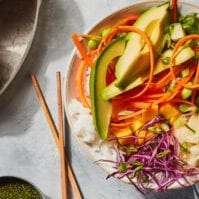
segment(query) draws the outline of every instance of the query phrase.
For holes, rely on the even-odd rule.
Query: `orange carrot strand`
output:
[[[179,40],[178,41],[175,46],[171,58],[169,65],[170,71],[171,74],[173,79],[179,84],[181,84],[181,86],[188,88],[198,88],[199,86],[199,84],[195,84],[190,86],[189,84],[189,86],[178,80],[174,73],[173,64],[177,51],[179,48],[179,47],[183,45],[186,41],[194,39],[199,39],[199,34],[190,34],[192,35],[188,35],[184,37]]]
[[[82,57],[85,62],[90,66],[94,63],[93,62],[87,54],[87,53],[84,47],[79,40],[79,38],[77,34],[76,33],[72,33],[72,38],[74,43]]]
[[[77,86],[80,99],[80,100],[82,103],[84,107],[89,108],[90,108],[90,106],[87,101],[86,98],[84,89],[83,84],[83,79],[84,73],[86,66],[85,61],[82,61],[79,67],[77,74]]]
[[[80,34],[77,36],[84,38],[88,38],[101,39],[102,37],[97,35],[85,34]]]
[[[111,122],[110,125],[111,128],[125,128],[131,125],[132,123],[132,121],[128,122],[117,123]]]
[[[125,24],[130,21],[134,21],[138,19],[139,15],[132,15],[134,16],[129,16],[125,18],[120,22],[116,25],[118,26],[123,25],[127,25]]]
[[[169,101],[172,103],[180,103],[187,104],[193,106],[194,106],[194,102],[193,104],[192,102],[188,100],[184,100],[180,98],[175,98]]]
[[[172,23],[176,23],[177,21],[177,0],[171,0],[171,5],[172,19]]]
[[[132,118],[134,118],[134,117],[139,115],[147,111],[147,109],[141,109],[139,110],[127,115],[118,115],[117,117],[113,118],[111,118],[115,121],[116,119],[116,121],[120,121]]]

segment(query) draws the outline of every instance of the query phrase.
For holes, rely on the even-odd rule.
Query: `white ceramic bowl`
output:
[[[70,128],[74,135],[77,139],[79,143],[94,162],[100,159],[114,159],[113,151],[110,146],[106,143],[101,142],[93,132],[92,136],[89,139],[87,136],[87,132],[82,132],[80,133],[76,131],[89,131],[92,129],[82,129],[77,119],[73,114],[71,110],[71,101],[75,99],[78,100],[76,79],[77,71],[80,60],[76,49],[74,49],[68,64],[66,73],[65,77],[64,90],[64,99],[66,116],[67,116]],[[160,4],[165,1],[155,0],[145,0],[147,1],[142,1],[128,6],[120,9],[116,11],[105,17],[91,27],[86,33],[95,34],[100,33],[103,29],[112,25],[116,22],[123,17],[128,16],[133,13],[138,13],[142,12],[148,8],[152,6]],[[180,12],[184,14],[192,12],[199,12],[199,6],[190,3],[179,1],[178,5]],[[111,173],[113,171],[111,165],[107,164],[99,164],[99,166],[103,168],[107,173]],[[181,188],[177,183],[168,188]],[[77,109],[81,109],[77,103]],[[196,179],[194,177],[192,183],[194,183]],[[90,118],[84,118],[89,121],[90,121]],[[186,184],[185,182],[185,186],[189,186]],[[153,187],[153,185],[150,186]]]

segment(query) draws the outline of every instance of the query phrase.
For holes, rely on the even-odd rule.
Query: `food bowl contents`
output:
[[[42,195],[41,194],[34,186],[27,182],[21,179],[13,177],[1,177],[0,180],[0,198],[11,199],[15,198],[30,199],[43,199]]]
[[[85,114],[80,113],[81,107],[74,112],[74,98],[69,105],[69,110],[73,110],[71,114],[79,122],[83,117],[88,119],[93,127],[83,128],[87,131],[81,134],[82,139],[90,144],[108,142],[110,151],[114,154],[111,159],[103,158],[99,161],[103,164],[108,162],[112,164],[114,171],[107,176],[113,176],[131,183],[143,193],[147,193],[149,188],[155,191],[161,191],[175,185],[182,186],[193,184],[197,179],[199,172],[199,129],[198,125],[199,119],[198,111],[199,107],[199,20],[196,12],[182,13],[179,7],[187,6],[182,4],[178,7],[175,1],[158,3],[140,13],[132,11],[129,15],[118,19],[116,23],[99,30],[83,34],[72,33],[72,38],[78,50],[78,61],[71,64],[78,64],[78,70],[76,80],[78,95],[76,100],[80,102]],[[74,123],[74,126],[81,126],[80,123]],[[95,132],[90,132],[95,129]]]

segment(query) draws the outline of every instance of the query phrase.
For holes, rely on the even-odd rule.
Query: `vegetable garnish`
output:
[[[188,125],[189,124],[184,124],[185,127],[189,129],[192,133],[196,133],[197,132]]]
[[[99,160],[99,162],[110,162],[115,170],[107,178],[114,176],[120,179],[127,180],[143,193],[147,193],[149,188],[155,191],[163,191],[176,183],[182,186],[193,183],[194,175],[199,174],[198,158],[194,159],[195,148],[199,147],[199,129],[196,124],[199,119],[198,113],[199,105],[199,23],[196,12],[183,15],[179,12],[176,0],[171,0],[170,4],[166,2],[151,8],[140,14],[135,14],[122,18],[116,24],[107,27],[98,34],[81,34],[73,33],[72,38],[81,56],[77,77],[77,83],[79,99],[84,107],[91,113],[96,131],[101,139],[108,141],[112,144],[116,154],[116,160]]]
[[[77,34],[75,33],[72,34],[73,41],[78,49],[81,55],[86,62],[87,64],[91,66],[93,63],[89,56],[88,56],[86,51],[83,46],[80,42]]]
[[[156,184],[154,191],[160,191],[165,190],[171,185],[176,182],[182,185],[180,180],[181,178],[185,179],[186,177],[194,175],[194,173],[198,172],[198,169],[188,165],[182,160],[180,159],[178,151],[179,144],[173,133],[172,127],[170,127],[168,131],[164,132],[163,129],[161,134],[155,134],[152,139],[146,142],[142,145],[136,148],[137,150],[135,150],[130,153],[127,146],[126,150],[122,145],[121,150],[116,149],[117,157],[117,162],[111,162],[115,165],[114,168],[118,171],[109,174],[107,178],[114,176],[120,179],[124,178],[128,178],[131,183],[135,185],[138,190],[145,194],[150,191],[146,189],[149,188],[152,184]],[[146,125],[154,125],[155,119]],[[128,136],[126,139],[130,139]],[[136,138],[139,139],[139,137]]]
[[[85,76],[84,71],[85,73],[86,63],[83,61],[82,61],[79,67],[78,73],[77,74],[77,78],[78,92],[80,96],[81,102],[83,103],[84,107],[90,108],[90,105],[88,103],[86,95],[85,97],[85,92],[82,82],[84,81],[83,78]]]
[[[182,25],[185,31],[189,34],[198,34],[199,32],[199,19],[197,17],[197,13],[190,13],[184,16],[181,16],[179,17],[179,21]]]

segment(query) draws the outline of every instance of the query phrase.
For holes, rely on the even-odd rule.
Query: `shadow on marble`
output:
[[[66,116],[67,115],[64,115],[65,123],[65,151],[67,159],[67,160],[70,164],[71,165],[71,157],[72,159],[71,154],[72,154],[71,141],[72,137],[71,139],[71,134],[68,122]],[[68,198],[72,198],[73,194],[73,191],[69,181],[67,183],[67,187],[69,187],[68,191],[67,195],[68,193]],[[75,178],[78,186],[79,186],[79,187],[81,193],[81,188],[78,183],[78,181],[75,175],[75,173],[72,167],[72,165],[71,168],[73,172]],[[83,198],[83,195],[82,196]]]
[[[29,76],[30,72],[34,72],[39,80],[43,92],[49,89],[48,86],[47,81],[51,76],[55,76],[55,72],[52,74],[47,74],[47,70],[52,70],[47,67],[53,67],[55,71],[58,70],[63,70],[63,76],[66,68],[62,68],[58,65],[54,64],[54,60],[62,59],[72,53],[73,45],[70,36],[73,31],[77,31],[81,29],[83,23],[81,21],[81,15],[75,2],[71,1],[60,1],[56,2],[52,0],[43,0],[40,10],[38,24],[32,45],[21,69],[8,88],[0,97],[0,125],[10,121],[15,120],[18,115],[23,115],[21,121],[26,124],[26,128],[23,132],[18,126],[14,127],[16,131],[8,131],[6,128],[4,132],[0,132],[0,136],[6,135],[13,136],[23,133],[28,129],[34,115],[40,108]],[[74,15],[80,19],[78,24],[74,23],[76,22]],[[66,63],[63,63],[63,66],[66,67]]]
[[[82,32],[83,24],[81,14],[75,1],[68,1],[62,0],[58,1],[50,0],[43,0],[40,10],[38,23],[35,35],[29,52],[22,67],[8,88],[0,97],[0,137],[8,136],[13,137],[17,137],[27,133],[32,130],[32,125],[38,127],[36,131],[45,130],[43,127],[47,124],[42,112],[41,113],[41,124],[33,124],[34,118],[37,113],[37,116],[40,109],[38,101],[29,76],[30,72],[34,72],[38,79],[42,90],[46,97],[46,93],[55,89],[54,93],[55,95],[46,99],[50,109],[54,106],[55,107],[54,101],[56,101],[56,92],[55,81],[53,87],[48,85],[48,81],[54,81],[55,77],[55,72],[59,70],[65,76],[66,66],[66,62],[62,63],[65,57],[69,57],[72,52],[73,46],[70,36],[73,31]],[[66,141],[66,151],[69,161],[71,160],[70,153],[71,153],[70,144],[70,132]],[[69,185],[69,199],[73,195]],[[76,23],[76,18],[75,20],[74,15],[79,18],[79,24]],[[55,199],[50,197],[47,194],[47,199]],[[68,128],[66,124],[66,133],[68,133]]]

